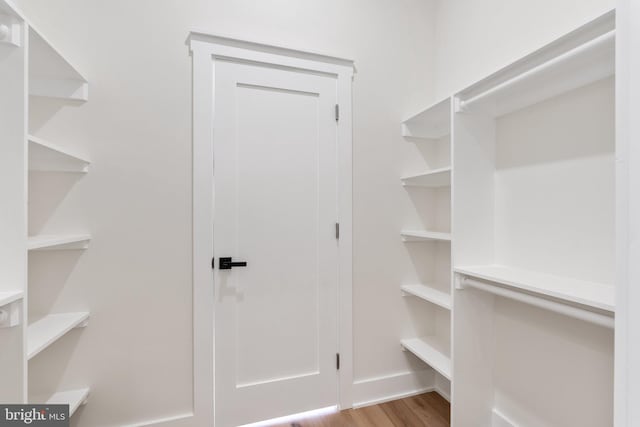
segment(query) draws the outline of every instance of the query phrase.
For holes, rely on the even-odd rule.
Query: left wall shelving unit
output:
[[[34,357],[46,357],[46,350],[73,329],[87,326],[89,313],[85,306],[73,312],[29,313],[29,297],[38,290],[30,289],[28,276],[29,254],[34,251],[49,250],[82,250],[87,248],[91,237],[85,229],[69,235],[29,235],[29,190],[30,172],[65,173],[87,173],[89,166],[89,160],[30,133],[30,101],[43,97],[54,98],[63,103],[81,104],[88,100],[88,82],[82,75],[29,21],[9,0],[0,0],[0,118],[0,139],[2,146],[0,192],[5,208],[0,211],[0,349],[0,402],[46,403],[69,404],[71,414],[88,399],[89,387],[70,390],[29,390],[29,384],[37,383],[37,379],[29,378],[29,360]]]

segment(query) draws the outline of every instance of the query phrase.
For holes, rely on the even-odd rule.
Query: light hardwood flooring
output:
[[[450,406],[448,402],[434,391],[420,395],[357,409],[353,409],[316,417],[297,420],[283,424],[279,424],[273,427],[450,427]]]

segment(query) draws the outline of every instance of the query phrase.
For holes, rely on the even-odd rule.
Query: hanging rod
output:
[[[460,282],[462,288],[471,287],[486,292],[534,306],[584,321],[596,324],[605,327],[613,329],[615,321],[614,317],[555,301],[530,294],[520,292],[492,285],[486,283],[463,275]]]
[[[474,104],[489,96],[504,90],[545,70],[570,59],[592,49],[594,49],[615,39],[616,30],[613,30],[596,38],[535,67],[521,74],[466,100],[460,100],[457,108],[457,112],[466,111]]]

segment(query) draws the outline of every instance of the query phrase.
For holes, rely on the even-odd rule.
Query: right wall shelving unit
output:
[[[611,11],[455,95],[452,122],[453,165],[452,256],[454,283],[452,321],[452,426],[457,427],[497,426],[567,426],[600,427],[613,425],[613,405],[615,233],[615,13]]]

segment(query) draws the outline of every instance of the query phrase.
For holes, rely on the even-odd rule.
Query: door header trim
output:
[[[290,67],[330,73],[337,75],[352,76],[356,72],[353,60],[312,52],[303,51],[293,48],[265,44],[253,41],[238,39],[225,36],[209,34],[192,30],[187,41],[191,52],[206,52],[217,58],[224,58],[259,62]]]

